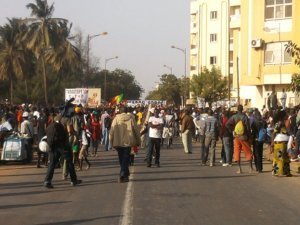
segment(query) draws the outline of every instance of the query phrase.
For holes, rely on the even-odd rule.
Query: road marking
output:
[[[129,181],[127,187],[125,195],[125,199],[123,205],[121,213],[122,217],[120,218],[119,225],[132,225],[133,223],[133,181]],[[134,173],[134,167],[133,165],[131,172],[130,170],[131,175],[131,179],[133,179]]]

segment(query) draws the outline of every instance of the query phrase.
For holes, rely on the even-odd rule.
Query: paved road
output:
[[[55,188],[51,190],[45,189],[42,185],[46,169],[38,169],[31,165],[0,165],[0,224],[15,225],[33,225],[102,224],[165,225],[173,224],[192,225],[271,225],[299,224],[300,180],[299,174],[289,178],[275,178],[271,176],[271,167],[269,162],[265,162],[265,174],[236,174],[237,167],[223,167],[218,164],[214,167],[204,167],[199,165],[199,152],[196,145],[193,154],[184,154],[181,145],[177,144],[171,149],[162,149],[161,168],[147,168],[143,162],[144,156],[143,151],[137,156],[135,166],[131,168],[130,183],[121,184],[117,183],[119,169],[115,151],[101,152],[99,157],[92,159],[93,165],[89,171],[78,172],[78,177],[84,180],[82,185],[75,187],[71,187],[68,181],[61,180],[61,169],[56,170],[53,183]]]

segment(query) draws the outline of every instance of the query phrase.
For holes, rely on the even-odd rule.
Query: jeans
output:
[[[155,146],[155,164],[159,164],[160,162],[160,150],[161,138],[151,138],[150,136],[149,141],[149,143],[147,155],[147,163],[150,164],[151,164],[152,160],[153,152]]]
[[[26,150],[27,161],[30,162],[32,161],[33,151],[32,147],[33,145],[33,138],[24,138],[24,147]]]
[[[231,164],[232,163],[233,153],[233,149],[231,137],[223,137],[223,140],[222,138],[224,148],[225,156],[223,162],[223,163],[227,163]]]
[[[187,130],[183,132],[182,135],[182,140],[184,148],[185,153],[192,153],[192,132],[189,130]]]
[[[255,161],[256,170],[260,172],[263,170],[263,165],[262,161],[263,155],[263,142],[259,141],[255,141],[253,145],[254,163]]]
[[[206,164],[208,158],[209,150],[212,149],[212,152],[210,154],[210,164],[212,164],[212,166],[215,162],[215,154],[216,144],[216,140],[214,136],[210,135],[206,135],[205,137],[204,148],[204,157],[202,159],[202,164]]]
[[[204,149],[205,135],[199,135],[200,149],[200,161],[201,159],[201,162],[204,157],[204,153],[205,153]]]
[[[53,177],[54,171],[56,166],[59,162],[59,158],[60,160],[62,150],[60,149],[54,149],[54,151],[49,152],[48,155],[50,161],[48,167],[48,168],[44,183],[51,184]],[[71,157],[69,157],[65,156],[66,164],[66,166],[70,174],[70,177],[72,182],[76,182],[77,180],[77,178],[75,170],[74,165],[72,162]]]
[[[109,130],[108,128],[104,128],[103,132],[103,136],[102,143],[104,145],[105,149],[105,151],[108,151],[111,147],[109,143]]]
[[[120,177],[123,178],[128,178],[130,173],[129,174],[129,169],[130,157],[131,147],[116,147],[116,149],[118,153],[119,162],[120,166]]]

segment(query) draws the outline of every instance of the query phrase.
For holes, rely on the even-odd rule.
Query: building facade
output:
[[[190,57],[190,76],[196,75],[201,72],[201,68],[205,67],[209,68],[213,65],[218,66],[224,76],[229,76],[230,80],[231,96],[236,98],[240,97],[241,103],[254,107],[261,107],[266,103],[268,94],[273,91],[276,93],[280,104],[280,99],[282,92],[282,88],[286,90],[291,81],[292,74],[300,70],[293,62],[292,58],[286,53],[285,46],[289,40],[299,44],[300,42],[300,35],[297,35],[296,27],[299,27],[300,19],[300,15],[296,13],[300,11],[300,1],[294,0],[199,0],[191,2],[191,27],[190,38],[191,42]],[[293,107],[296,102],[294,93],[287,92],[287,106]]]

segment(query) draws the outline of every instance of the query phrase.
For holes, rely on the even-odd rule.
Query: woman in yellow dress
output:
[[[290,161],[288,155],[287,148],[287,144],[289,139],[289,135],[287,129],[285,125],[285,120],[287,119],[287,115],[285,111],[280,111],[275,114],[278,114],[274,116],[275,127],[271,145],[273,152],[273,166],[272,175],[277,176],[291,176],[290,169]]]

